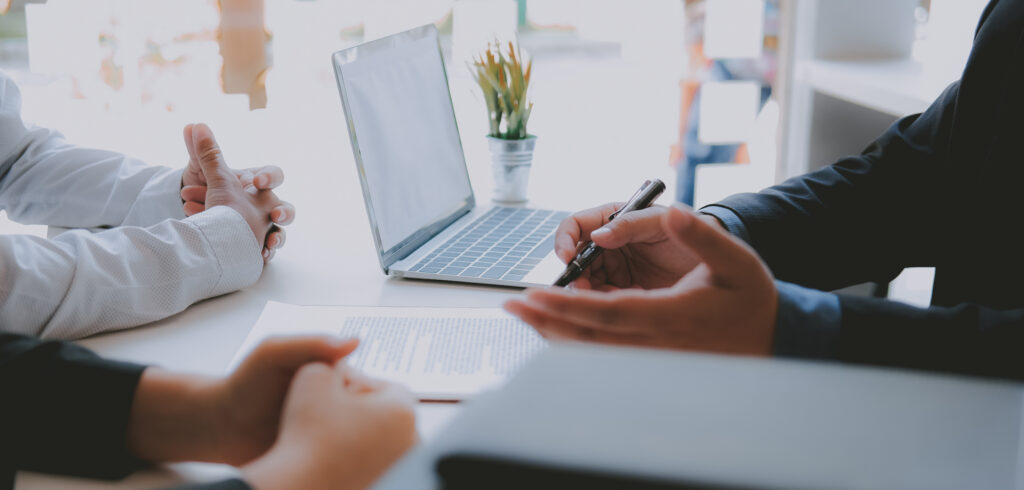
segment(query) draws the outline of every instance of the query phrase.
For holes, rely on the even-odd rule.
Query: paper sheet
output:
[[[360,338],[360,347],[346,360],[349,364],[372,376],[404,384],[422,400],[460,400],[500,385],[532,355],[546,346],[545,341],[525,324],[497,308],[420,308],[321,306],[299,306],[269,301],[261,316],[231,363],[232,369],[257,345],[267,337],[316,333]]]

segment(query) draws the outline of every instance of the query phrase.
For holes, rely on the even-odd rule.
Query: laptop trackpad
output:
[[[551,285],[565,269],[565,264],[555,255],[554,250],[545,256],[524,278],[523,282],[545,286]]]

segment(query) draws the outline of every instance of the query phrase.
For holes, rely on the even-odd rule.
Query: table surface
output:
[[[159,365],[169,369],[208,374],[222,374],[269,300],[306,305],[434,306],[447,307],[497,307],[520,291],[516,289],[397,279],[384,276],[375,253],[341,109],[329,85],[303,95],[320,101],[271,99],[270,107],[239,120],[226,120],[215,114],[208,117],[231,165],[244,166],[238,162],[275,162],[285,169],[286,181],[279,194],[297,206],[297,220],[288,229],[288,241],[257,283],[245,290],[197,303],[179,315],[138,328],[81,340],[81,344],[111,358]],[[614,200],[625,200],[645,178],[658,177],[671,184],[673,171],[665,162],[669,140],[629,124],[610,130],[605,121],[581,117],[572,98],[561,103],[552,96],[548,108],[581,123],[574,125],[559,124],[558,114],[539,120],[534,129],[540,135],[531,176],[529,207],[576,210]],[[179,482],[217,478],[233,471],[227,467],[201,464],[181,464],[145,471],[113,484],[20,472],[15,488],[147,488]],[[484,123],[482,108],[455,100],[470,174],[479,205],[489,205],[492,181],[485,139],[465,135]],[[457,404],[420,404],[419,429],[424,440],[432,437],[460,410]],[[173,135],[181,128],[173,118],[154,122],[155,130]],[[453,77],[453,93],[470,93],[472,81]],[[156,161],[182,161],[184,150],[170,154]],[[636,100],[622,100],[624,108],[640,103]],[[106,123],[130,125],[109,119]],[[671,190],[661,199],[667,203]]]

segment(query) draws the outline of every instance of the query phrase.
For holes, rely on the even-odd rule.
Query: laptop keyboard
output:
[[[569,213],[534,209],[494,207],[462,230],[412,267],[410,271],[466,277],[519,281],[553,249],[554,230]]]

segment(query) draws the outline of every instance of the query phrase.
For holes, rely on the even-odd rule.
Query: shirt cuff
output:
[[[749,244],[750,240],[748,232],[739,215],[730,209],[719,205],[712,204],[704,207],[699,210],[700,213],[712,216],[718,219],[730,233]]]
[[[181,191],[183,169],[173,169],[167,168],[153,176],[143,188],[122,224],[124,226],[150,226],[167,219],[185,219]]]
[[[239,213],[227,206],[215,206],[184,220],[197,227],[212,249],[221,276],[206,297],[212,297],[232,292],[255,283],[261,275],[264,263],[262,257],[262,244],[256,240],[249,226]]]
[[[776,356],[818,359],[833,359],[837,358],[841,317],[839,298],[834,294],[806,288],[781,281],[775,281],[778,294],[778,309],[773,350]]]

